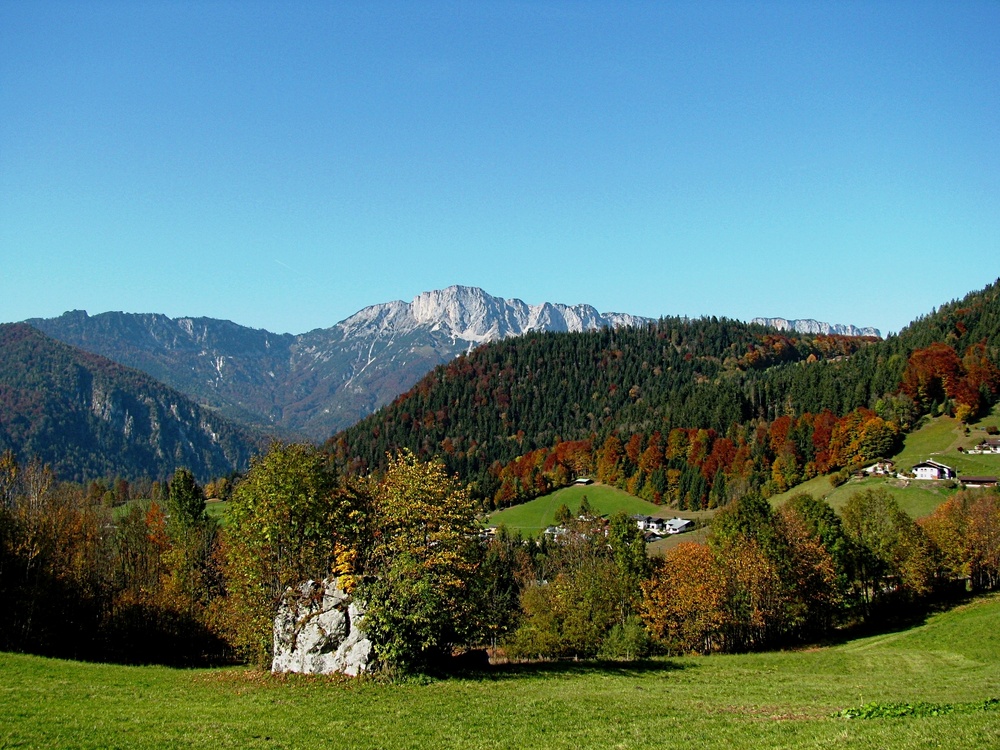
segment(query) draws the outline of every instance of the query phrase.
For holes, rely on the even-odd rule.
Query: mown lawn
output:
[[[831,647],[767,654],[661,659],[635,665],[569,663],[499,668],[478,678],[416,681],[399,684],[317,678],[279,678],[249,670],[178,670],[79,663],[0,653],[0,747],[176,747],[389,748],[650,748],[654,747],[747,748],[844,747],[859,748],[1000,747],[1000,712],[970,711],[939,716],[847,720],[834,715],[842,709],[872,702],[972,703],[1000,695],[1000,598],[993,597],[941,614],[910,630],[851,641]]]
[[[554,524],[557,509],[563,504],[575,513],[585,495],[595,514],[610,516],[622,510],[630,515],[637,514],[668,517],[680,516],[685,518],[700,519],[712,513],[677,511],[642,500],[614,487],[596,483],[585,486],[570,486],[532,500],[526,503],[494,512],[488,519],[488,525],[495,526],[502,524],[511,530],[519,530],[524,535],[537,535],[547,527]]]

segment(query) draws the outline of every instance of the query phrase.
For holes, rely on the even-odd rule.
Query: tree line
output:
[[[204,492],[187,470],[178,470],[169,483],[165,502],[132,503],[116,513],[79,486],[58,483],[41,463],[17,464],[8,453],[0,463],[0,593],[5,603],[0,619],[0,647],[69,657],[186,664],[238,661],[268,666],[275,612],[292,586],[333,576],[368,605],[365,626],[383,668],[394,673],[438,670],[456,650],[487,647],[511,659],[564,658],[634,659],[652,653],[739,651],[783,647],[822,638],[835,629],[860,623],[879,624],[901,609],[921,607],[937,598],[993,590],[1000,582],[1000,492],[960,491],[924,520],[912,521],[883,489],[855,493],[838,516],[826,502],[800,494],[778,509],[752,491],[731,501],[714,518],[708,544],[682,543],[659,558],[649,558],[640,530],[629,516],[596,517],[586,503],[565,518],[564,532],[552,538],[524,539],[501,528],[493,538],[483,538],[476,499],[439,461],[423,461],[407,451],[391,457],[385,473],[359,478],[340,475],[328,455],[309,445],[277,445],[256,461],[233,489],[228,525],[220,528],[205,512]]]

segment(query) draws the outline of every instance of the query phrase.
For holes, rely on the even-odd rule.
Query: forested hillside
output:
[[[440,455],[492,507],[525,500],[584,472],[652,500],[692,508],[723,504],[753,488],[766,495],[784,490],[805,478],[890,454],[922,413],[947,409],[970,421],[993,401],[1000,386],[1000,305],[996,283],[921,318],[890,339],[788,334],[725,319],[666,318],[646,327],[567,334],[538,334],[486,345],[434,371],[391,405],[336,436],[327,444],[347,467],[360,471],[383,464],[385,453],[405,446],[424,455]]]
[[[260,441],[212,411],[203,408],[145,374],[56,341],[26,324],[0,325],[0,451],[9,450],[25,461],[36,457],[51,467],[58,478],[78,481],[111,476],[163,478],[180,466],[187,467],[203,480],[243,470],[260,446]]]

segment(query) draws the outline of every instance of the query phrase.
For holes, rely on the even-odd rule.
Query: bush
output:
[[[631,615],[624,623],[616,625],[610,630],[604,640],[598,653],[599,658],[608,660],[625,661],[631,661],[643,658],[650,653],[651,641],[649,634],[639,617]]]
[[[846,483],[850,475],[847,469],[843,469],[829,476],[829,481],[832,487],[838,487]]]

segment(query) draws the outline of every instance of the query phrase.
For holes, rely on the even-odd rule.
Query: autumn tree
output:
[[[341,483],[326,454],[311,446],[275,444],[266,454],[256,459],[233,493],[227,530],[226,575],[229,598],[228,615],[234,643],[243,654],[258,664],[266,664],[271,656],[273,619],[280,600],[287,589],[309,579],[322,579],[332,574],[348,576],[353,573],[367,518],[364,496]]]
[[[933,580],[936,564],[934,551],[926,534],[898,505],[895,499],[884,488],[862,490],[851,496],[842,511],[843,527],[854,548],[852,555],[855,591],[866,610],[871,611],[871,606],[892,595],[907,599],[929,593]]]
[[[982,492],[966,490],[957,494],[939,506],[930,516],[920,519],[919,523],[939,552],[945,573],[954,579],[967,583],[969,589],[973,591],[993,590],[1000,582],[1000,495],[996,492]]]
[[[483,551],[478,539],[477,506],[466,488],[446,472],[441,461],[423,462],[406,450],[391,458],[384,478],[373,488],[373,539],[360,592],[367,607],[364,626],[383,664],[402,671],[416,671],[432,668],[438,660],[449,654],[454,646],[477,638],[477,580]]]
[[[505,643],[509,654],[516,657],[574,657],[635,658],[645,652],[645,638],[634,617],[640,594],[639,586],[648,564],[644,545],[633,520],[622,514],[613,517],[605,535],[604,521],[588,513],[582,513],[569,522],[569,533],[557,540],[546,543],[545,555],[539,555],[534,574],[522,591],[520,603],[522,612],[519,626]]]
[[[726,623],[726,577],[712,550],[706,545],[684,542],[670,550],[655,565],[651,577],[642,584],[643,597],[639,610],[643,621],[654,638],[671,651],[683,653],[691,652],[708,653],[721,647],[723,629]]]

